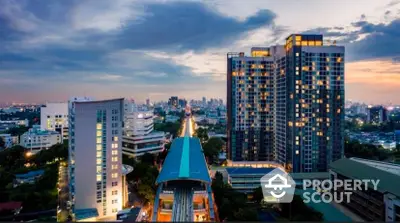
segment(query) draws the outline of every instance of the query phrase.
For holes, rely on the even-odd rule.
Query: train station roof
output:
[[[169,181],[178,180],[186,180],[201,181],[207,183],[211,183],[211,181],[208,170],[202,147],[199,138],[186,137],[175,138],[172,143],[172,144],[156,182],[157,184]]]

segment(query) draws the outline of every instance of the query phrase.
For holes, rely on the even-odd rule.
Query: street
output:
[[[58,189],[58,199],[57,216],[57,220],[62,222],[67,220],[69,213],[67,202],[69,198],[68,177],[68,172],[67,174],[68,169],[65,163],[64,162],[60,162],[59,168]]]

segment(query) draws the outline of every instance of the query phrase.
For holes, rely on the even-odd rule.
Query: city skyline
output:
[[[304,2],[289,1],[285,3],[266,1],[239,2],[209,1],[202,2],[194,1],[84,1],[48,2],[39,6],[38,1],[4,1],[0,13],[0,26],[3,31],[0,40],[0,102],[25,102],[66,101],[72,96],[92,96],[98,99],[118,97],[133,97],[141,102],[148,98],[155,100],[165,100],[174,95],[187,98],[226,98],[226,52],[248,52],[251,47],[284,44],[284,38],[291,33],[307,33],[322,34],[328,39],[335,40],[346,47],[346,65],[345,70],[346,98],[369,103],[388,103],[399,104],[400,74],[398,35],[400,1],[342,1],[328,2],[310,1]],[[298,11],[299,6],[307,6]]]

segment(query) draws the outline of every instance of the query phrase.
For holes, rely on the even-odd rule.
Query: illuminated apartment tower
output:
[[[344,51],[344,46],[324,45],[322,35],[291,35],[286,40],[285,48],[286,56],[275,60],[275,98],[276,102],[275,119],[275,144],[276,160],[290,171],[297,172],[310,172],[327,171],[329,163],[343,157],[344,147]]]
[[[274,90],[273,86],[274,59],[277,54],[284,54],[284,49],[282,45],[269,48],[263,48],[259,47],[251,49],[251,56],[245,56],[244,53],[228,53],[227,58],[227,111],[228,121],[227,125],[228,149],[228,159],[232,161],[274,161],[273,142],[273,123],[274,101]]]
[[[108,216],[115,216],[122,207],[122,157],[121,143],[124,103],[123,99],[114,99],[110,100],[96,101],[86,98],[72,98],[69,103],[69,172],[70,196],[72,203],[72,211],[77,219],[81,219],[83,214],[90,211],[91,216],[97,217],[97,219]]]

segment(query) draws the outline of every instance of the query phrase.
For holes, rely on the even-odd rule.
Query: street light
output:
[[[25,153],[26,158],[28,158],[32,156],[33,154],[33,153],[29,151]]]

